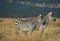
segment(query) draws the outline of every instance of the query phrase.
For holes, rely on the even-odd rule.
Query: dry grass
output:
[[[45,29],[41,37],[40,38],[41,32],[39,30],[35,31],[32,33],[27,33],[27,35],[23,33],[20,33],[18,36],[15,32],[15,28],[14,24],[15,20],[14,18],[0,18],[0,41],[60,41],[60,25],[59,27],[60,23],[60,19],[56,19],[58,20],[54,23],[55,22],[50,22],[46,28]]]

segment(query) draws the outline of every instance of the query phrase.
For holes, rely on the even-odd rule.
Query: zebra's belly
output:
[[[21,29],[19,30],[24,31],[28,31],[28,26],[26,25],[21,25]]]
[[[29,29],[26,28],[22,29],[22,31],[29,31],[27,30]]]

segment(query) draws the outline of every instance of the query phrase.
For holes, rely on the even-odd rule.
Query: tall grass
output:
[[[56,26],[57,25],[56,23],[59,23],[57,22],[58,20],[56,21],[56,23],[49,23],[48,26],[45,28],[43,33],[40,30],[37,30],[31,33],[27,33],[27,35],[21,32],[21,33],[19,33],[19,35],[18,35],[15,33],[15,26],[14,26],[14,21],[16,20],[12,18],[0,18],[1,21],[0,21],[0,41],[60,41],[60,26]],[[41,33],[43,34],[41,35]],[[56,24],[56,25],[53,24]]]

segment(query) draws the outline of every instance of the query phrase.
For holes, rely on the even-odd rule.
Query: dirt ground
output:
[[[14,24],[16,19],[14,18],[0,18],[0,41],[60,41],[60,19],[57,18],[56,22],[49,22],[48,26],[46,27],[44,31],[42,35],[41,34],[42,32],[39,30],[35,30],[35,31],[31,33],[27,33],[27,36],[26,34],[21,32],[21,34],[20,32],[18,36],[15,32],[15,25]]]

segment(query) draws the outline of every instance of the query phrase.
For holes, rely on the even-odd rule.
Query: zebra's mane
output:
[[[32,17],[36,17],[42,14],[37,14]]]
[[[38,14],[32,17],[26,18],[28,17],[24,18],[19,18],[16,20],[26,21],[30,21],[35,18],[39,16],[40,15],[42,14]]]

